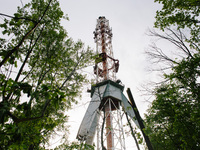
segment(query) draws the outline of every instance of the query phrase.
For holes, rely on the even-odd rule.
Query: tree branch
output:
[[[32,121],[38,119],[43,118],[47,108],[51,101],[52,100],[47,99],[49,100],[46,100],[46,101],[43,108],[41,112],[41,115],[37,117],[25,118],[20,119],[18,118],[9,111],[7,111],[8,116],[10,116],[15,123],[18,123],[28,121]]]
[[[14,17],[6,14],[0,13],[1,16],[3,16],[11,18],[15,20],[20,20],[20,19],[24,20],[31,21],[34,23],[36,23],[38,22],[29,18],[21,17]]]
[[[65,84],[72,76],[75,72],[77,67],[78,67],[80,60],[82,56],[80,56],[80,58],[77,63],[73,70],[71,72],[68,76],[60,87],[59,89],[62,89]]]
[[[39,35],[35,41],[34,45],[32,46],[28,52],[24,61],[16,77],[15,82],[17,82],[20,76],[27,61],[32,51],[40,37],[43,29],[44,29],[44,25],[41,30]]]
[[[103,106],[103,119],[101,131],[101,144],[102,150],[106,150],[106,149],[103,142],[103,133],[105,122],[105,117],[106,119],[105,112],[105,106]]]
[[[30,30],[23,36],[21,40],[18,44],[19,45],[16,45],[13,49],[9,51],[5,57],[0,63],[0,67],[3,65],[14,52],[18,51],[19,47],[22,45],[25,40],[30,34],[32,32],[36,29],[45,15],[49,7],[52,0],[50,0],[47,7],[46,8],[42,16],[39,20],[34,26],[34,27],[30,29],[32,30]]]
[[[136,145],[138,149],[139,150],[140,150],[140,149],[137,139],[133,130],[133,128],[128,117],[127,112],[125,112],[126,117],[130,128],[131,130],[131,134],[133,137],[135,141]]]
[[[16,52],[25,40],[30,34],[30,33],[36,29],[39,24],[38,22],[37,24],[35,24],[33,28],[24,35],[22,39],[17,46],[16,46],[11,50],[9,51],[5,57],[0,63],[0,67],[4,64],[13,53]]]

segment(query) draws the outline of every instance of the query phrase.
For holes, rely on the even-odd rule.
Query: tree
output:
[[[200,30],[199,23],[199,15],[200,11],[199,9],[200,3],[196,0],[155,0],[155,2],[162,3],[162,10],[157,11],[156,18],[155,27],[159,28],[163,31],[167,32],[164,36],[155,32],[151,32],[153,36],[158,37],[175,45],[176,49],[172,49],[173,53],[177,53],[176,58],[168,53],[169,49],[165,51],[155,45],[152,46],[152,51],[148,51],[148,55],[156,62],[161,64],[165,63],[165,67],[161,68],[162,72],[164,70],[163,76],[165,80],[159,84],[157,86],[153,91],[155,98],[145,117],[146,127],[146,131],[153,143],[154,149],[199,149],[200,123],[200,103],[199,105],[200,97],[200,90],[199,83],[200,71],[199,69],[200,65],[199,36]],[[176,27],[177,31],[169,29],[173,26]]]
[[[88,150],[94,150],[94,146],[85,144],[83,142],[79,142],[75,143],[77,142],[72,142],[71,145],[64,143],[63,144],[58,146],[58,147],[55,148],[55,150],[65,149],[70,150],[75,150],[73,149],[78,150],[76,149],[80,150],[78,149],[83,150],[81,149]]]
[[[67,19],[60,8],[58,0],[33,0],[22,8],[18,7],[17,12],[12,16],[0,13],[0,15],[5,17],[4,22],[0,24],[4,37],[0,38],[0,63],[1,71],[0,78],[0,135],[0,149],[40,149],[47,144],[50,137],[58,130],[67,132],[65,125],[68,116],[64,113],[71,107],[72,103],[77,103],[76,97],[80,96],[83,84],[87,82],[86,76],[81,71],[84,67],[88,66],[93,58],[93,54],[89,47],[85,50],[84,45],[81,41],[75,42],[70,38],[68,37],[66,32],[60,23],[61,19],[63,18]]]
[[[188,40],[184,34],[180,30],[176,31],[166,28],[168,32],[164,35],[158,33],[153,31],[151,33],[152,35],[160,38],[170,42],[176,46],[177,58],[166,54],[166,52],[154,45],[152,50],[147,52],[149,56],[154,59],[154,62],[165,62],[169,67],[162,68],[162,70],[169,69],[169,71],[163,74],[165,80],[159,84],[157,86],[153,91],[155,98],[152,103],[151,107],[149,108],[148,113],[145,117],[146,127],[146,132],[150,138],[152,142],[154,149],[160,149],[158,150],[167,149],[173,150],[180,149],[198,149],[200,140],[199,141],[200,131],[200,93],[200,86],[199,82],[200,72],[199,68],[200,66],[200,57],[198,48],[194,49],[194,47],[189,47],[187,42]],[[195,42],[192,43],[196,44]]]
[[[195,42],[193,41],[197,42],[197,43],[199,47],[199,43],[200,23],[199,15],[200,13],[200,1],[198,0],[154,0],[154,1],[162,4],[162,9],[158,11],[157,10],[156,16],[155,27],[159,28],[163,30],[167,27],[169,27],[173,25],[175,26],[179,29],[183,29],[187,28],[190,30],[191,36],[190,41]]]

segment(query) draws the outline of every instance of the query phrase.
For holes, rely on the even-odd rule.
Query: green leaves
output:
[[[155,148],[162,147],[162,145],[164,150],[167,147],[173,147],[173,149],[181,148],[184,149],[184,148],[188,149],[193,148],[195,149],[197,140],[196,140],[199,133],[197,130],[199,124],[192,121],[191,119],[192,115],[194,118],[194,112],[199,106],[198,101],[191,101],[193,98],[191,94],[187,93],[187,90],[183,89],[178,86],[174,84],[164,85],[165,90],[163,90],[163,86],[159,88],[156,92],[156,99],[153,101],[152,106],[149,110],[149,114],[145,117],[147,118],[146,123],[147,127],[147,131],[153,142]],[[191,136],[196,137],[191,141]]]
[[[88,150],[94,150],[94,146],[85,144],[84,143],[80,143],[72,142],[70,145],[66,144],[64,144],[55,148],[55,150],[63,149],[72,150],[76,150],[78,149],[83,150],[81,149]]]
[[[165,76],[168,81],[159,86],[155,90],[155,99],[152,103],[152,105],[148,112],[146,116],[146,124],[147,128],[146,131],[150,137],[155,149],[197,149],[199,141],[198,137],[200,134],[199,129],[200,125],[199,118],[200,116],[198,115],[200,106],[199,99],[200,94],[199,84],[197,80],[200,76],[199,71],[199,55],[194,55],[194,58],[183,59],[178,65],[174,66],[171,73]],[[193,121],[197,119],[199,121]]]
[[[166,31],[169,27],[176,26],[179,32],[177,35],[174,31],[167,37],[156,34],[156,35],[163,39],[170,39],[169,41],[175,45],[177,49],[173,50],[174,52],[180,50],[185,54],[175,60],[173,56],[166,55],[162,50],[156,52],[163,52],[159,54],[157,53],[152,53],[157,55],[150,55],[159,58],[163,58],[167,63],[174,60],[177,62],[170,66],[171,68],[169,72],[164,74],[165,81],[154,89],[153,91],[155,98],[145,117],[146,127],[146,132],[149,136],[152,142],[154,149],[162,150],[168,149],[172,150],[183,149],[198,149],[200,141],[198,137],[200,136],[200,114],[200,92],[199,83],[200,71],[199,38],[200,29],[199,22],[199,15],[200,11],[199,6],[199,1],[193,0],[154,0],[162,4],[162,10],[157,11],[156,18],[155,27],[159,28]],[[179,30],[182,29],[186,29],[190,31],[183,34],[182,32],[187,30]],[[172,38],[174,34],[177,38]]]
[[[0,105],[0,149],[39,149],[44,148],[48,141],[57,130],[62,130],[66,132],[65,124],[67,121],[66,110],[70,109],[72,104],[77,102],[76,98],[79,97],[82,91],[83,84],[88,82],[81,70],[91,64],[94,59],[94,55],[91,49],[85,47],[82,41],[75,42],[70,38],[67,37],[67,33],[60,23],[61,18],[65,18],[68,19],[63,13],[57,0],[33,0],[29,3],[25,4],[23,8],[18,7],[17,11],[13,16],[3,15],[7,17],[0,26],[2,29],[5,36],[0,38],[1,73],[0,76],[0,94],[1,98]],[[8,40],[8,36],[12,36],[10,40]]]
[[[178,28],[179,29],[187,28],[190,29],[191,37],[192,38],[196,39],[195,40],[199,39],[199,21],[200,23],[199,16],[200,11],[199,6],[199,1],[193,0],[156,0],[154,1],[162,4],[162,8],[161,10],[156,12],[156,17],[155,27],[160,29],[163,30],[167,27],[174,26]],[[197,33],[198,33],[198,35],[194,34]]]

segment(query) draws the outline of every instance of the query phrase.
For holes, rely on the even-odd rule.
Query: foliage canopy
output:
[[[157,11],[156,16],[155,27],[159,28],[163,30],[167,27],[169,27],[173,25],[175,26],[179,29],[184,29],[188,28],[189,29],[191,34],[191,38],[190,40],[197,42],[199,47],[199,42],[200,24],[200,20],[199,16],[200,12],[200,1],[198,0],[154,0],[154,2],[158,2],[158,3],[162,4],[162,9]]]
[[[165,80],[159,84],[153,91],[155,98],[145,117],[146,128],[146,132],[149,136],[155,150],[162,150],[170,149],[168,150],[187,149],[199,149],[200,138],[200,65],[199,35],[200,28],[199,25],[199,9],[200,3],[196,0],[156,0],[154,1],[164,4],[161,10],[157,12],[155,26],[165,31],[165,36],[156,32],[151,32],[153,36],[160,38],[175,45],[176,49],[167,50],[178,54],[176,57],[168,55],[168,52],[161,49],[155,46],[153,47],[153,51],[147,51],[148,55],[155,60],[154,62],[164,63],[169,65],[170,71],[163,74]],[[177,30],[170,29],[170,27],[177,27]],[[189,30],[190,32],[185,32]]]
[[[88,66],[93,58],[93,54],[90,48],[85,49],[84,45],[81,41],[75,42],[67,36],[67,33],[60,23],[62,18],[65,18],[57,0],[33,0],[22,7],[18,7],[17,12],[12,16],[5,14],[0,14],[0,15],[5,17],[4,22],[0,24],[3,36],[0,39],[0,97],[0,149],[40,149],[47,144],[50,137],[58,130],[66,132],[67,129],[65,124],[67,120],[66,110],[70,109],[72,103],[76,103],[76,97],[80,96],[83,84],[87,82],[86,76],[82,74],[81,69]]]

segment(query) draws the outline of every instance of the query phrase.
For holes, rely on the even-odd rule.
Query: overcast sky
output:
[[[125,86],[131,88],[133,94],[135,98],[136,104],[144,98],[138,97],[141,93],[136,89],[140,87],[140,84],[144,84],[151,76],[147,70],[148,70],[149,65],[145,55],[144,56],[144,51],[150,43],[151,39],[146,35],[148,28],[153,28],[154,19],[156,11],[160,8],[159,5],[154,3],[154,0],[103,0],[99,1],[95,0],[60,0],[61,6],[63,11],[69,15],[70,21],[63,22],[63,24],[66,29],[71,37],[76,40],[80,39],[88,45],[95,50],[95,44],[93,38],[93,32],[95,29],[96,23],[96,19],[100,16],[105,16],[109,21],[113,34],[113,38],[112,43],[114,55],[115,59],[119,59],[120,63],[120,67],[117,76],[122,82]],[[141,107],[137,106],[143,111]]]
[[[113,34],[113,38],[112,43],[114,55],[115,59],[119,59],[120,63],[120,67],[117,76],[122,82],[125,86],[125,96],[126,94],[126,90],[128,87],[131,88],[132,93],[135,99],[136,104],[141,114],[145,113],[146,110],[149,103],[145,102],[145,97],[142,96],[138,89],[142,83],[143,85],[152,78],[155,77],[148,72],[149,63],[143,51],[147,48],[151,41],[151,38],[146,35],[148,28],[152,29],[155,19],[154,19],[156,11],[161,7],[158,3],[154,4],[154,0],[59,0],[63,11],[66,15],[67,13],[71,21],[62,21],[63,26],[67,31],[69,36],[75,40],[81,39],[85,44],[89,46],[95,50],[95,44],[93,38],[93,32],[95,28],[97,21],[96,21],[99,16],[105,16],[109,21]],[[90,95],[85,92],[85,93],[79,105],[74,107],[74,109],[70,113],[70,123],[71,127],[70,130],[72,134],[71,138],[75,140],[75,137],[84,114],[87,108],[87,105],[82,105],[90,101]],[[1,0],[0,13],[4,13],[12,15],[16,9],[17,5],[21,6],[21,2],[25,4],[29,0]],[[77,116],[71,115],[76,113],[80,114]],[[87,75],[92,77],[92,72]],[[87,86],[89,89],[90,85]]]
[[[151,38],[146,35],[148,29],[153,27],[154,19],[156,12],[160,7],[160,5],[154,3],[154,0],[100,0],[102,1],[94,0],[60,0],[61,6],[64,12],[68,14],[70,21],[62,23],[67,30],[70,36],[72,36],[74,40],[80,39],[88,45],[95,50],[95,44],[93,38],[93,32],[95,29],[97,21],[95,20],[100,16],[105,16],[109,21],[113,34],[113,38],[112,43],[114,55],[115,59],[119,59],[120,63],[120,67],[117,76],[122,82],[125,86],[125,95],[127,87],[131,88],[134,97],[139,110],[142,115],[146,110],[149,103],[145,102],[145,97],[140,96],[142,93],[137,89],[143,84],[152,79],[153,75],[148,72],[149,63],[144,55],[144,51],[148,46],[151,42]],[[80,111],[79,115],[75,116],[71,115],[70,123],[73,127],[71,129],[72,137],[76,138],[75,137],[85,112],[87,108],[87,105],[82,105],[90,100],[89,94],[85,93],[83,99],[79,106],[75,106],[75,110],[72,110],[70,114],[75,114]],[[134,142],[132,142],[132,145],[127,145],[127,149],[132,148],[136,148]],[[88,84],[88,89],[90,86]]]

